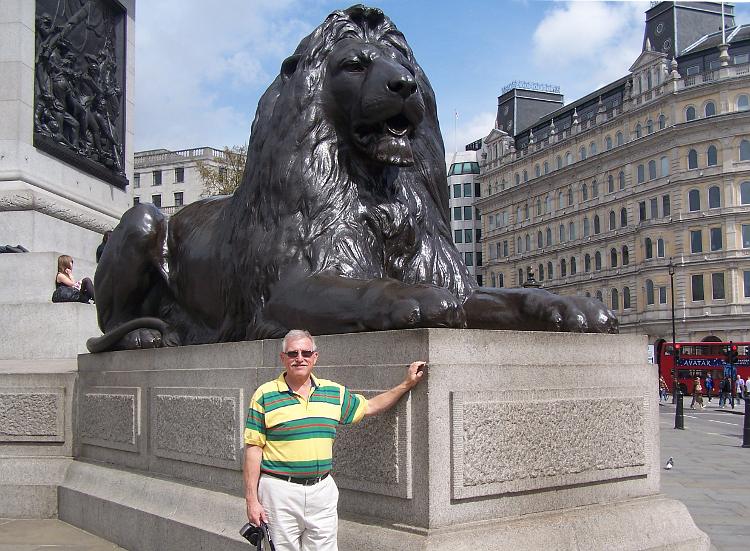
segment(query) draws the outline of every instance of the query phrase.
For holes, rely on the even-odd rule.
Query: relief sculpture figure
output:
[[[282,337],[290,328],[305,327],[317,334],[432,327],[602,332],[617,332],[617,319],[599,300],[583,297],[562,297],[540,289],[478,288],[451,239],[444,153],[433,90],[401,32],[380,10],[359,5],[333,13],[301,43],[260,100],[252,127],[243,182],[234,195],[210,198],[188,205],[167,221],[156,206],[141,203],[127,211],[108,241],[95,276],[98,319],[104,335],[88,340],[90,351],[196,344]]]

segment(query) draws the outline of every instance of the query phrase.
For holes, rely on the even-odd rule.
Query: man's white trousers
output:
[[[304,486],[261,474],[258,490],[259,500],[267,515],[271,536],[277,551],[337,551],[337,534],[338,524],[337,505],[339,494],[337,486],[330,475],[316,485]]]

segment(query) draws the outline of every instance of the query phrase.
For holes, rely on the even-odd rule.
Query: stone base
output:
[[[85,344],[89,337],[102,334],[97,325],[96,308],[93,304],[71,303],[54,303],[50,302],[44,303],[0,304],[0,325],[3,329],[3,337],[0,341],[0,359],[5,360],[31,360],[74,359],[79,354],[87,352]]]
[[[708,538],[697,529],[684,506],[659,494],[660,461],[656,370],[645,362],[645,339],[635,336],[428,329],[408,331],[325,336],[316,339],[320,355],[316,373],[369,397],[402,381],[407,363],[422,358],[430,362],[426,378],[389,412],[352,427],[340,427],[334,450],[334,474],[340,493],[341,539],[341,550],[411,549],[708,549]],[[74,461],[59,491],[59,517],[133,551],[160,549],[230,549],[246,544],[236,534],[245,519],[241,477],[242,433],[248,403],[256,386],[279,375],[279,340],[79,356]]]

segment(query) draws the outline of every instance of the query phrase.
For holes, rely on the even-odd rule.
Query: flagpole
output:
[[[457,110],[454,109],[454,153],[458,153],[457,142],[457,124],[458,114]]]

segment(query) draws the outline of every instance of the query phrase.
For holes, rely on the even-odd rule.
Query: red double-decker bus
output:
[[[678,342],[674,344],[679,350],[679,360],[676,366],[671,342],[663,342],[659,350],[658,355],[659,372],[666,382],[671,393],[674,388],[674,374],[676,368],[676,376],[682,392],[686,394],[692,394],[695,378],[699,376],[705,392],[704,379],[710,373],[714,381],[713,395],[718,395],[719,383],[724,376],[728,376],[732,379],[734,391],[734,382],[738,373],[745,381],[750,373],[750,342]],[[737,361],[733,364],[729,364],[729,354],[733,346],[737,354]]]

